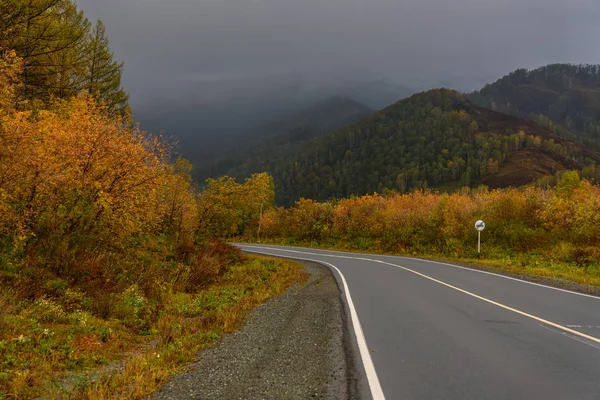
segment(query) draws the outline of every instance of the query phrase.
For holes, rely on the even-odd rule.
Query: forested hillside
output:
[[[508,114],[531,118],[563,135],[579,141],[598,150],[600,146],[600,66],[594,65],[553,64],[533,70],[519,69],[478,91],[468,95],[469,99],[482,106]],[[572,131],[578,134],[572,136]]]
[[[211,164],[200,167],[196,173],[196,177],[200,182],[209,177],[221,175],[255,157],[265,157],[273,152],[281,151],[299,142],[322,136],[328,132],[356,122],[374,111],[368,107],[347,97],[339,96],[334,96],[296,113],[289,117],[261,129],[241,134],[233,138],[230,145],[237,153],[222,158]]]
[[[473,186],[482,183],[495,187],[525,184],[563,169],[582,168],[600,159],[600,154],[582,147],[529,120],[521,119],[476,106],[454,90],[439,89],[418,94],[399,102],[352,125],[294,147],[256,154],[245,163],[229,172],[240,177],[256,171],[267,171],[274,175],[278,203],[290,204],[301,197],[323,200],[333,197],[338,198],[393,189],[403,193],[418,188]],[[517,152],[526,150],[537,153],[538,157],[531,157],[529,164],[510,171],[503,170],[506,161]],[[533,169],[538,172],[523,180],[523,170]],[[539,169],[538,161],[545,165]]]

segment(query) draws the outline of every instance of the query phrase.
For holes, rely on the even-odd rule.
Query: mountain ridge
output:
[[[533,121],[501,113],[476,105],[455,90],[435,89],[414,95],[368,116],[353,124],[278,152],[270,152],[263,157],[258,156],[227,172],[240,179],[252,172],[266,171],[274,175],[278,203],[288,205],[301,197],[325,200],[388,190],[404,191],[445,186],[473,186],[487,182],[493,186],[519,185],[531,182],[552,172],[573,167],[583,167],[593,162],[600,162],[600,154],[565,138]],[[497,185],[491,177],[504,172],[502,168],[509,155],[528,148],[537,155],[530,167],[539,172],[524,182],[516,170],[499,180]]]
[[[331,96],[340,95],[351,98],[373,109],[378,109],[393,102],[411,95],[419,90],[390,81],[376,79],[328,77],[319,79],[309,75],[278,75],[243,79],[234,79],[214,81],[198,81],[190,80],[169,82],[161,95],[148,96],[138,101],[133,110],[135,119],[140,120],[142,129],[155,133],[164,132],[167,136],[176,138],[178,145],[175,151],[198,167],[203,167],[235,152],[235,138],[246,133],[252,133],[292,116],[300,110],[310,107],[316,103]],[[178,93],[177,98],[171,98],[169,93]]]
[[[466,95],[470,100],[479,105],[497,111],[512,115],[532,119],[570,139],[578,141],[600,151],[600,65],[551,64],[531,70],[519,69],[514,71],[479,90]]]
[[[297,143],[319,137],[330,131],[358,121],[360,119],[374,112],[371,108],[346,96],[331,96],[297,112],[286,118],[259,129],[237,135],[232,140],[236,142],[234,146],[236,152],[220,158],[214,162],[200,167],[194,172],[199,180],[222,173],[245,161],[249,157],[257,157],[273,150],[288,147]]]
[[[237,150],[246,150],[250,147],[257,147],[266,142],[277,145],[310,139],[320,136],[326,132],[357,121],[361,118],[375,111],[371,108],[347,96],[335,95],[320,101],[308,107],[302,109],[283,119],[270,124],[261,129],[257,129],[237,135],[234,139],[240,143]]]

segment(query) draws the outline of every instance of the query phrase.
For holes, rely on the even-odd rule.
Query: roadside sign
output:
[[[481,244],[481,232],[485,229],[485,225],[484,221],[480,220],[479,220],[475,222],[475,227],[478,232],[478,254],[480,254]]]
[[[475,228],[479,231],[483,231],[485,229],[485,225],[484,221],[480,220],[478,220],[475,224]]]

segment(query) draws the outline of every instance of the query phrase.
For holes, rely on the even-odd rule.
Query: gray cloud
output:
[[[102,19],[107,27],[112,47],[118,58],[126,62],[124,84],[131,93],[133,105],[164,96],[170,89],[192,83],[210,83],[214,89],[217,82],[264,78],[274,75],[297,74],[323,79],[334,76],[351,78],[390,79],[400,83],[423,82],[456,82],[464,87],[473,86],[521,67],[535,67],[554,62],[600,63],[600,8],[597,0],[77,0],[90,19]]]

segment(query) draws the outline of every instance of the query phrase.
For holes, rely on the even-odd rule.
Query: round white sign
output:
[[[485,225],[484,221],[480,220],[478,220],[475,224],[475,228],[479,231],[483,231],[485,229]]]

